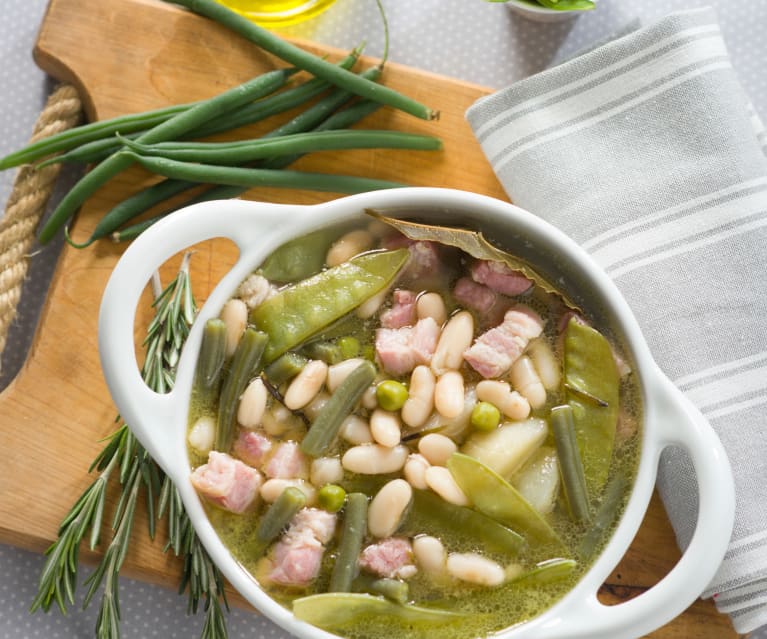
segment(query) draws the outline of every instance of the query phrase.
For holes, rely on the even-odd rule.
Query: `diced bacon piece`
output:
[[[208,462],[193,471],[190,478],[193,485],[198,492],[213,503],[233,513],[242,513],[253,503],[257,496],[262,481],[262,477],[258,470],[249,466],[225,453],[210,451],[208,458]]]
[[[302,478],[308,478],[309,470],[309,461],[300,448],[298,443],[293,441],[287,441],[279,443],[273,453],[267,462],[263,470],[266,476],[270,478],[283,478],[287,479]]]
[[[397,537],[390,537],[375,544],[370,545],[363,549],[358,560],[360,567],[381,577],[406,579],[412,577],[417,571],[413,557],[412,545],[408,539]]]
[[[241,429],[238,436],[233,445],[234,455],[247,464],[254,467],[259,467],[272,447],[272,443],[270,439],[263,434],[255,431]]]
[[[429,316],[418,321],[414,326],[395,329],[385,328],[379,328],[376,332],[376,353],[384,369],[392,375],[403,375],[410,372],[419,364],[428,364],[435,351],[440,331],[439,327],[434,319]]]
[[[417,280],[434,274],[440,267],[439,243],[427,241],[415,241],[399,234],[384,240],[383,244],[386,249],[406,248],[410,249],[410,259],[402,272],[401,277],[408,280]]]
[[[403,289],[396,289],[393,294],[393,302],[390,308],[381,313],[380,322],[382,327],[393,329],[401,328],[405,326],[412,326],[416,320],[416,294],[411,291]]]
[[[453,290],[453,295],[460,304],[482,314],[487,313],[495,304],[498,296],[496,292],[489,288],[467,277],[462,277],[456,283]]]
[[[295,515],[288,529],[275,546],[271,559],[272,568],[268,578],[273,582],[286,586],[303,587],[312,582],[318,575],[325,547],[335,533],[336,515],[316,508],[304,508]]]
[[[476,339],[471,347],[464,352],[464,359],[481,375],[485,378],[497,378],[504,374],[522,353],[531,339],[540,335],[543,329],[543,323],[540,317],[533,311],[527,307],[519,305],[507,311],[501,324],[485,332]]]
[[[476,282],[482,284],[499,293],[509,296],[518,295],[528,290],[533,284],[523,273],[513,270],[503,262],[497,261],[479,260],[472,265],[470,271],[472,279]]]

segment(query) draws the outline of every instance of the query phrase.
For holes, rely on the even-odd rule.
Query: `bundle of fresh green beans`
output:
[[[336,65],[299,48],[211,0],[169,0],[226,26],[292,66],[268,72],[206,100],[174,106],[83,125],[37,142],[0,159],[0,171],[29,162],[43,166],[58,162],[86,163],[94,165],[62,199],[39,231],[39,241],[46,244],[66,225],[83,203],[112,177],[137,163],[162,179],[128,197],[103,215],[89,238],[78,244],[66,235],[72,246],[84,247],[101,238],[110,237],[116,241],[130,240],[176,207],[198,202],[235,197],[254,187],[294,188],[341,193],[351,193],[404,186],[395,182],[365,177],[286,170],[287,166],[307,152],[370,148],[440,150],[442,141],[435,137],[394,131],[348,129],[384,104],[424,119],[434,119],[437,113],[404,95],[377,83],[382,70],[380,65],[355,74],[352,70],[362,51],[357,48]],[[301,106],[305,108],[290,120],[257,138],[230,142],[207,142],[200,139],[252,124]],[[139,215],[185,192],[185,199],[137,222]],[[294,83],[293,76],[303,70],[314,77]]]

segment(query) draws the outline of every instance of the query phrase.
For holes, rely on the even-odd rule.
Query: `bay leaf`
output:
[[[387,216],[374,209],[365,209],[367,214],[397,230],[412,241],[430,241],[457,248],[477,259],[502,262],[512,269],[521,273],[544,291],[558,296],[571,310],[582,312],[567,293],[554,285],[528,262],[497,247],[488,241],[481,232],[460,228],[434,225],[403,220]]]

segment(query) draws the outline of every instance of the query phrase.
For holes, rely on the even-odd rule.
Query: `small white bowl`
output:
[[[704,417],[656,366],[631,311],[615,285],[582,248],[556,228],[532,214],[506,202],[463,191],[435,188],[403,188],[359,194],[312,206],[283,205],[234,200],[208,202],[190,206],[160,221],[130,244],[111,275],[103,297],[99,320],[99,348],[105,377],[119,412],[142,444],[175,483],[200,540],[232,585],[257,609],[300,639],[332,639],[336,636],[295,618],[291,612],[273,600],[231,555],[214,530],[189,479],[191,471],[186,448],[187,417],[195,367],[205,321],[216,316],[242,280],[283,242],[328,225],[358,219],[368,207],[406,218],[415,214],[435,223],[463,225],[479,229],[529,260],[553,281],[562,281],[565,288],[588,292],[590,308],[599,308],[623,343],[633,363],[643,402],[641,457],[629,502],[614,534],[598,559],[569,594],[540,616],[492,635],[498,639],[636,639],[667,623],[694,602],[714,576],[727,548],[734,520],[734,488],[730,467],[721,443]],[[194,244],[216,237],[230,238],[240,249],[239,260],[211,293],[196,319],[181,355],[173,391],[163,395],[152,392],[141,380],[134,345],[134,320],[139,299],[154,270],[172,256]],[[687,448],[697,475],[699,518],[691,541],[677,565],[659,583],[628,602],[606,607],[596,599],[598,590],[626,552],[640,526],[653,491],[661,451],[671,445]]]
[[[548,8],[538,5],[532,4],[523,0],[506,0],[505,4],[510,11],[532,21],[539,22],[560,22],[573,19],[584,13],[588,13],[588,11],[577,10],[561,11]]]

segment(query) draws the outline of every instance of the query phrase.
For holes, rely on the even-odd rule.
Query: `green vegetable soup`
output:
[[[194,485],[219,536],[237,560],[271,596],[303,620],[343,636],[364,639],[437,636],[458,639],[485,636],[539,615],[574,587],[607,542],[625,506],[638,464],[641,416],[640,395],[630,361],[599,312],[589,309],[580,291],[560,291],[531,264],[486,242],[480,233],[396,220],[373,214],[352,225],[322,229],[281,246],[243,282],[219,315],[205,326],[189,420],[188,447]]]

